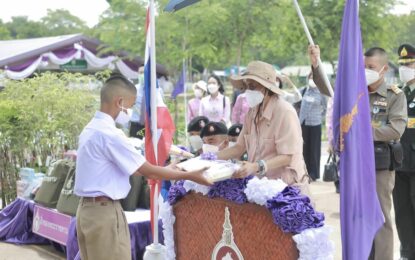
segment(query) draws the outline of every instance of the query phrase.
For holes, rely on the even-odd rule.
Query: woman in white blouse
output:
[[[224,95],[224,88],[222,83],[219,77],[212,74],[208,79],[208,85],[207,87],[209,95],[203,98],[202,99],[199,112],[199,116],[205,116],[211,121],[218,122],[222,122],[229,127],[230,123],[230,99]]]

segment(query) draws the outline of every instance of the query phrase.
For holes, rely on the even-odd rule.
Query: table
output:
[[[32,201],[18,198],[0,212],[0,241],[17,244],[52,244],[57,250],[66,251],[67,259],[72,260],[79,260],[80,256],[76,233],[76,217],[71,217],[67,227],[67,236],[66,243],[58,243],[32,232],[34,210],[37,204]],[[152,243],[152,239],[149,210],[139,209],[134,212],[125,212],[126,217],[129,224],[131,242],[132,260],[142,259],[146,246]],[[159,241],[163,244],[162,225],[161,220],[159,223]],[[53,209],[48,209],[57,214],[62,214]]]

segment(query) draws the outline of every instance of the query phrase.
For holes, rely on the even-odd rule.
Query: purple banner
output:
[[[34,216],[33,221],[32,232],[37,234],[41,236],[64,245],[66,245],[68,237],[68,233],[71,220],[71,216],[66,215],[58,212],[54,210],[35,205],[34,210]]]

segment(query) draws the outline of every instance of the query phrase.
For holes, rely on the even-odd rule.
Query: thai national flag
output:
[[[167,107],[162,98],[158,85],[154,86],[151,85],[151,62],[153,62],[150,58],[150,50],[155,47],[150,45],[150,26],[149,11],[147,11],[146,28],[146,44],[144,74],[145,108],[146,106],[145,127],[145,154],[148,162],[154,165],[164,166],[167,159],[168,158],[173,136],[175,131],[175,126]],[[157,129],[155,133],[152,133],[152,125],[155,123],[153,119],[156,119],[156,123]],[[156,88],[156,95],[152,96],[151,88]],[[156,145],[157,146],[153,146],[153,140]],[[151,106],[156,103],[155,107]],[[155,152],[157,150],[157,158]]]
[[[154,165],[164,166],[169,154],[170,149],[175,128],[173,121],[167,108],[163,101],[161,94],[158,88],[157,83],[153,84],[151,78],[156,79],[155,65],[154,67],[154,71],[151,70],[151,63],[155,61],[155,49],[153,49],[153,55],[151,55],[151,48],[155,48],[154,43],[151,39],[150,12],[151,4],[147,10],[146,29],[146,48],[145,53],[144,76],[145,108],[145,155],[148,162]],[[157,210],[157,202],[161,185],[161,180],[148,180],[150,188],[150,198],[151,220],[151,224],[153,232],[153,240],[156,245],[158,242],[157,221],[158,217]]]

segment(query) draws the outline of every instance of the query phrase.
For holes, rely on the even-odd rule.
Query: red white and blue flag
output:
[[[167,107],[163,101],[161,94],[158,88],[156,77],[155,50],[154,32],[152,35],[151,28],[155,27],[150,25],[150,10],[151,4],[147,11],[146,28],[146,46],[145,53],[144,76],[145,108],[145,156],[147,161],[154,165],[164,166],[169,154],[175,129],[175,126]],[[151,222],[153,233],[153,242],[158,245],[158,227],[157,223],[158,216],[157,211],[158,203],[157,203],[161,185],[161,181],[152,180],[148,180],[150,188],[150,198]]]
[[[145,121],[145,154],[148,162],[154,165],[164,166],[168,157],[173,137],[175,130],[175,126],[167,107],[164,102],[159,89],[158,85],[152,87],[151,80],[151,62],[153,62],[150,57],[151,48],[155,48],[150,44],[150,28],[149,26],[150,22],[149,11],[147,11],[146,28],[146,47],[145,54],[144,77],[145,105],[146,110]],[[155,119],[157,128],[156,133],[153,133],[151,128],[154,123]],[[151,96],[154,92],[150,90],[156,87],[155,96]],[[155,108],[152,104],[156,104]],[[156,143],[156,147],[152,145]]]

